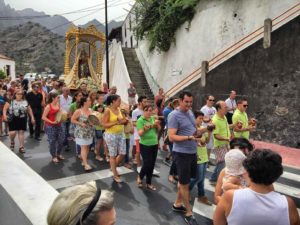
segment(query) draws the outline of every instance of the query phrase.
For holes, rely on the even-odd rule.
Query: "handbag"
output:
[[[215,159],[217,164],[225,161],[225,155],[229,150],[228,145],[222,145],[224,146],[220,146],[213,149],[213,151],[215,155],[216,159]]]
[[[134,130],[134,128],[131,122],[129,121],[124,127],[124,132],[127,134],[129,134],[133,132]]]

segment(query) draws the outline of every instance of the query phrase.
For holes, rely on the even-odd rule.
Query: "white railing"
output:
[[[117,88],[117,94],[120,95],[123,103],[128,104],[128,95],[127,90],[131,81],[127,68],[123,54],[121,44],[122,43],[118,42],[114,39],[111,44],[110,47],[109,51],[110,65],[110,81],[109,86],[116,86]],[[104,76],[102,77],[105,77],[105,68],[103,71]],[[104,68],[105,66],[105,59],[103,62]]]

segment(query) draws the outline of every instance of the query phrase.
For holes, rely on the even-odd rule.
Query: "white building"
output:
[[[134,32],[133,29],[136,23],[136,19],[134,11],[134,5],[132,8],[125,19],[122,25],[122,47],[129,48],[136,48],[138,44],[134,36]]]
[[[13,80],[14,79],[16,78],[15,69],[15,61],[5,56],[0,54],[0,70],[3,70],[6,75],[7,76],[11,76]]]

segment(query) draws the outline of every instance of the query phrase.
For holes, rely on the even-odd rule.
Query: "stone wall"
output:
[[[199,79],[187,88],[192,91],[195,97],[194,104],[194,108],[198,109],[205,103],[204,95],[210,93],[216,96],[216,99],[226,99],[230,90],[236,90],[239,95],[247,98],[249,103],[248,114],[251,117],[256,117],[258,121],[257,131],[251,135],[252,138],[294,147],[300,147],[300,102],[299,100],[300,80],[300,16],[272,33],[271,40],[271,47],[267,49],[263,48],[262,40],[258,41],[235,56],[208,73],[205,88],[201,87]]]
[[[196,13],[190,25],[186,22],[177,30],[175,35],[176,41],[167,52],[149,52],[149,43],[146,39],[138,42],[138,49],[144,59],[139,61],[147,63],[143,67],[147,67],[153,80],[163,88],[166,92],[179,82],[183,80],[194,71],[201,66],[202,61],[208,61],[226,49],[257,29],[264,25],[264,20],[268,18],[273,19],[289,9],[299,3],[299,0],[228,0],[224,1],[216,0],[201,0],[196,8]],[[242,47],[247,47],[254,43],[257,39],[254,38]],[[275,29],[283,24],[288,20],[284,20],[272,29]],[[224,60],[230,59],[231,55],[230,53]],[[155,93],[157,91],[151,90]]]

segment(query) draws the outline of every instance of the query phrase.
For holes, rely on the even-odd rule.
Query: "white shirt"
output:
[[[202,107],[200,111],[204,113],[204,115],[210,118],[211,119],[216,112],[216,111],[215,107],[209,107],[206,105]],[[213,149],[213,135],[211,135],[209,141],[206,146],[209,150]],[[205,123],[201,124],[206,127],[208,125]]]
[[[143,110],[141,110],[138,108],[136,108],[132,113],[132,121],[135,122],[137,121],[139,116],[143,115]],[[140,140],[140,137],[137,130],[136,126],[134,126],[134,140]]]
[[[236,190],[234,193],[231,211],[230,212],[227,218],[228,225],[289,225],[289,215],[287,198],[279,193],[273,191],[266,194],[258,193],[248,188]]]
[[[225,100],[226,106],[231,109],[234,108],[238,107],[237,106],[236,101],[235,99],[232,100],[229,98]],[[227,112],[233,114],[234,112],[234,110],[230,110]]]
[[[204,113],[204,115],[209,117],[210,118],[214,117],[213,116],[216,112],[216,111],[215,107],[209,107],[206,105],[204,106],[199,110]]]
[[[61,110],[65,112],[69,112],[70,106],[72,102],[72,97],[68,95],[67,99],[62,95],[60,95],[59,98],[60,102],[60,106]]]

